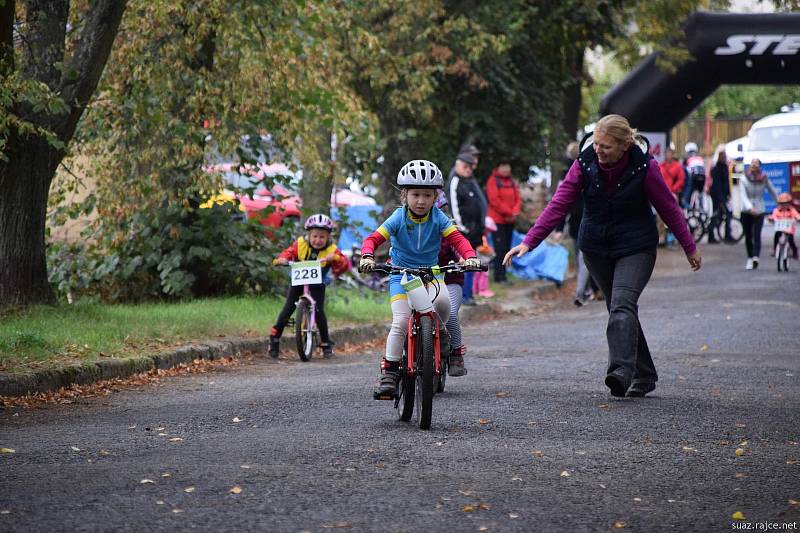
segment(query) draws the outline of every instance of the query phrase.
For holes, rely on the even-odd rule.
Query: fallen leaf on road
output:
[[[385,464],[383,463],[378,463],[377,462],[376,467],[380,469],[384,469],[385,468]]]
[[[137,426],[134,424],[135,425],[128,426],[128,428],[126,429],[132,430],[136,429]]]
[[[245,469],[249,469],[251,468],[250,465],[241,465],[240,468]]]
[[[154,484],[155,482],[153,480],[149,479],[142,479],[140,482],[140,484]]]
[[[235,486],[229,490],[229,493],[235,494],[239,494],[242,492],[242,488],[238,486]]]
[[[539,457],[539,458],[544,456],[544,453],[541,451],[537,451],[539,450],[531,452],[531,454],[535,457]]]
[[[161,432],[162,433],[158,433],[158,436],[166,436],[169,434],[165,433]]]
[[[667,499],[668,503],[673,503],[677,501],[673,499],[668,499],[668,501]]]
[[[183,510],[178,508],[174,508],[173,510],[172,508],[172,512],[176,514],[184,512],[183,511]]]
[[[504,398],[509,396],[509,393],[500,391],[502,392],[496,392],[496,398]]]
[[[746,477],[746,474],[742,473],[736,473],[734,478],[741,479]]]
[[[480,532],[484,532],[489,531],[489,528],[485,526],[480,526],[478,530]]]
[[[567,471],[565,470],[560,473],[561,478],[562,477],[569,477],[572,475]]]
[[[800,505],[800,501],[795,500],[791,499],[789,499],[788,502],[791,505]]]
[[[195,487],[188,487],[184,489],[184,492],[189,493],[193,493],[195,491]]]
[[[338,523],[325,525],[321,526],[324,528],[331,529],[349,529],[353,527],[351,523],[347,522],[336,522]]]
[[[510,479],[513,481],[522,481],[522,478],[518,476],[515,476]]]
[[[785,462],[790,465],[794,465],[798,464],[798,460],[794,458],[790,458]]]
[[[165,429],[165,427],[162,427],[160,426],[155,428],[156,431],[164,431]]]
[[[514,519],[519,518],[519,514],[515,513],[509,513],[509,518]]]
[[[608,409],[609,407],[609,405],[607,404],[601,404],[596,407],[603,409]]]
[[[746,451],[742,448],[737,448],[735,451],[735,455],[737,456],[741,456],[745,455]]]
[[[241,422],[243,420],[238,417],[235,417],[231,420],[235,423]]]
[[[175,443],[184,441],[183,440],[183,439],[179,437],[174,437],[169,439],[170,442],[175,442]]]
[[[0,453],[5,454],[10,454],[15,453],[15,449],[5,447],[1,447],[3,448],[0,448]]]
[[[479,424],[480,424],[484,425],[489,423],[490,421],[487,419],[482,418],[478,419]]]
[[[701,352],[704,352],[708,351],[709,348],[707,344],[703,344],[700,349]]]
[[[642,499],[638,497],[634,497],[633,500],[637,502],[641,502],[642,500]]]
[[[738,428],[745,428],[746,426],[745,424],[741,423],[737,423],[736,426]]]
[[[696,448],[688,446],[683,446],[682,449],[687,452],[692,452],[697,451]]]
[[[73,446],[70,446],[71,450],[78,452],[82,450],[81,449],[77,447]]]
[[[744,514],[740,511],[736,511],[731,515],[732,519],[742,521],[746,520],[746,518]]]
[[[627,523],[621,521],[617,521],[613,523],[612,526],[615,529],[622,529],[627,527]]]
[[[0,510],[0,514],[6,515],[11,513],[11,511],[9,510]]]
[[[479,503],[477,507],[481,510],[490,510],[491,508],[492,507],[488,504],[483,503]]]
[[[171,478],[171,474],[169,473],[164,473],[160,476],[163,478]]]
[[[604,484],[600,484],[599,486],[604,489],[606,489],[606,486]]]
[[[158,505],[163,505],[166,503],[162,500],[156,500],[156,502],[154,502]]]
[[[466,513],[471,513],[475,511],[476,510],[476,506],[472,504],[467,504],[463,506],[461,510]]]
[[[746,446],[748,445],[748,441],[746,440],[741,442],[740,441],[739,446]]]
[[[107,456],[111,454],[110,453],[107,449],[100,449],[98,453],[103,456]]]
[[[471,496],[473,493],[473,491],[469,490],[459,490],[459,493],[465,496]]]

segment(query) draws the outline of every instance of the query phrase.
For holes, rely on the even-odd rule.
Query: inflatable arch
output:
[[[601,114],[616,113],[628,118],[632,126],[646,132],[667,132],[685,117],[721,84],[800,84],[800,13],[740,14],[698,12],[690,15],[683,26],[687,48],[694,59],[682,65],[673,73],[664,72],[656,64],[657,53],[650,55],[604,96],[600,108]]]

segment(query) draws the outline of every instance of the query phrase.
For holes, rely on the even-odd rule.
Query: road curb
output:
[[[244,353],[267,353],[268,337],[257,337],[193,343],[149,356],[121,359],[109,359],[22,374],[0,374],[0,396],[24,396],[30,394],[50,392],[73,385],[83,385],[105,380],[126,377],[156,369],[168,369],[197,360],[212,360],[228,357],[237,357]],[[368,324],[331,329],[331,336],[338,345],[362,343],[384,337],[387,332],[387,324]],[[463,322],[480,321],[509,311],[486,300],[475,306],[462,308],[460,317]],[[555,285],[550,282],[533,282],[525,289],[524,298],[555,289]],[[281,349],[293,349],[294,338],[287,329],[281,340]]]
[[[73,385],[83,385],[109,379],[122,378],[156,369],[168,369],[197,360],[212,360],[228,357],[237,357],[244,353],[267,352],[268,337],[258,337],[194,343],[152,355],[133,358],[100,360],[80,365],[73,365],[21,374],[0,374],[0,396],[22,396],[30,394],[50,392]],[[332,330],[331,334],[339,344],[365,342],[386,334],[386,326],[381,323],[339,328]],[[282,347],[289,348],[294,339],[285,335],[282,341]]]

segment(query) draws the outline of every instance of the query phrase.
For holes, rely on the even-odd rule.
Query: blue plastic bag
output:
[[[563,283],[568,265],[568,250],[562,245],[549,243],[545,241],[534,249],[520,258],[514,256],[510,272],[521,279],[546,279],[558,283]],[[512,237],[512,247],[521,243],[525,234],[514,231]]]

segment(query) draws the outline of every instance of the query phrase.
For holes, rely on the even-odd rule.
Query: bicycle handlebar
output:
[[[422,267],[415,268],[401,267],[387,263],[377,263],[374,268],[373,271],[389,275],[407,273],[420,277],[425,281],[429,281],[439,274],[466,272],[488,271],[488,265],[482,265],[478,268],[469,268],[461,264],[455,263],[451,263],[442,266]]]

